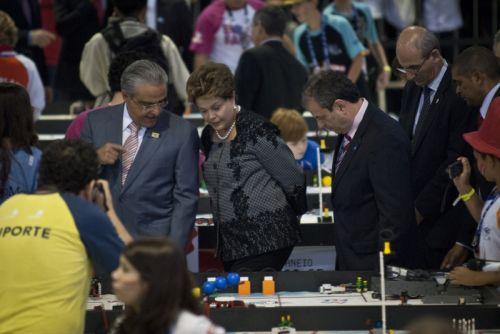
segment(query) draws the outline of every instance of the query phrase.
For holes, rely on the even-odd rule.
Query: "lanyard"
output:
[[[248,12],[247,4],[245,4],[244,8],[243,6],[244,11],[245,25],[240,29],[242,30],[235,29],[235,19],[233,13],[233,12],[226,4],[226,10],[228,13],[230,21],[230,28],[232,33],[239,36],[241,45],[244,50],[248,49],[251,45],[250,37],[249,37],[247,32],[250,22],[250,20]]]
[[[477,253],[480,240],[481,232],[484,222],[486,216],[488,212],[495,203],[496,201],[500,196],[500,192],[495,190],[494,191],[494,192],[488,196],[487,200],[485,201],[490,201],[486,208],[483,211],[481,215],[480,221],[476,230],[476,232],[473,240],[472,245],[476,250]]]
[[[323,15],[321,18],[321,38],[323,53],[323,68],[330,68],[330,63],[328,46],[326,36],[326,26],[325,19],[326,19]],[[308,29],[306,34],[308,47],[311,58],[314,71],[318,71],[321,70],[313,45],[311,35]]]
[[[235,21],[232,9],[226,6],[226,10],[228,13],[231,23],[231,27],[232,29],[234,25],[233,24]],[[244,8],[245,26],[248,27],[250,21],[248,13],[247,5],[245,4]]]

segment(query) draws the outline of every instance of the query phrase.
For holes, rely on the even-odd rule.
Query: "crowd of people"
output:
[[[125,313],[115,322],[111,333],[224,333],[201,314],[183,252],[190,238],[197,212],[200,172],[208,190],[216,233],[216,253],[226,271],[281,270],[301,238],[299,223],[307,208],[305,173],[324,167],[331,172],[331,201],[326,205],[333,209],[337,270],[377,270],[379,253],[385,241],[390,241],[393,252],[387,262],[403,267],[450,271],[452,283],[474,286],[500,283],[500,78],[499,45],[466,47],[452,62],[445,57],[438,36],[423,26],[406,26],[397,37],[394,64],[390,67],[369,7],[356,1],[338,0],[324,5],[315,0],[286,0],[265,4],[258,0],[213,0],[194,21],[189,4],[183,0],[162,1],[132,0],[55,0],[41,8],[53,8],[54,28],[60,37],[41,25],[40,4],[35,0],[0,1],[0,286],[0,333],[82,333],[90,278],[93,271],[111,275],[114,294],[128,306]],[[56,99],[85,101],[88,109],[77,115],[66,131],[66,137],[40,150],[34,124],[47,102]],[[373,92],[386,87],[393,72],[405,82],[397,120],[378,108]],[[307,136],[309,128],[301,113],[307,109],[317,121],[317,128],[337,134],[330,161]],[[56,69],[44,61],[44,50],[61,37],[62,42]],[[206,124],[201,134],[182,114],[199,113]]]

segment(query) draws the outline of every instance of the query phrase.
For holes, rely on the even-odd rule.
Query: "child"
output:
[[[273,114],[270,121],[278,127],[280,131],[282,139],[284,140],[292,152],[298,165],[302,167],[305,171],[310,170],[314,171],[317,170],[317,152],[318,144],[312,140],[308,140],[306,136],[308,129],[306,122],[299,112],[291,109],[279,108]],[[324,162],[324,157],[322,153],[320,155],[321,164]]]
[[[498,271],[500,258],[500,130],[500,98],[496,98],[491,104],[486,118],[478,131],[464,134],[464,139],[472,146],[479,170],[485,179],[496,184],[493,190],[484,203],[469,182],[471,168],[468,160],[463,157],[458,158],[463,167],[463,172],[453,180],[462,200],[463,200],[472,216],[478,224],[473,243],[477,258],[489,262],[488,268],[484,267],[482,272],[473,271],[464,267],[456,267],[449,275],[453,283],[472,286],[477,286],[491,284],[500,284],[500,271]]]
[[[225,334],[224,329],[215,326],[205,317],[201,315],[199,302],[193,294],[193,284],[187,268],[184,254],[171,240],[158,238],[144,238],[131,243],[124,249],[119,266],[112,274],[112,287],[117,297],[127,305],[124,315],[117,319],[111,331],[112,334],[142,333],[175,334],[201,334],[205,333],[218,334]]]

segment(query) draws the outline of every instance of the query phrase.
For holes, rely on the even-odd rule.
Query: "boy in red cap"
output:
[[[477,221],[478,225],[472,245],[477,259],[485,260],[486,264],[481,271],[474,271],[464,267],[456,267],[449,276],[453,283],[471,286],[477,286],[491,284],[500,284],[500,153],[500,98],[496,98],[490,105],[487,116],[479,130],[464,134],[465,141],[472,146],[479,170],[486,180],[497,184],[484,202],[471,186],[469,182],[471,171],[471,167],[467,158],[463,157],[458,158],[463,167],[463,172],[457,177],[453,181],[460,195],[459,198],[464,202],[473,218]]]

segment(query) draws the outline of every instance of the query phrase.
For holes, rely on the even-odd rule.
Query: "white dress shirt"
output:
[[[122,126],[122,145],[124,145],[126,140],[129,136],[131,133],[130,129],[128,127],[133,121],[129,114],[126,102],[124,105],[123,119]],[[146,127],[141,127],[138,132],[138,144],[137,149],[134,156],[134,160],[138,152],[144,137],[146,131]]]
[[[497,91],[500,87],[500,83],[497,83],[488,93],[484,99],[480,108],[480,113],[483,119],[485,119],[487,114],[488,109]]]
[[[368,101],[362,97],[363,101],[363,102],[356,116],[355,117],[352,125],[351,128],[347,134],[351,139],[354,139],[354,137],[360,124],[364,117],[366,110],[368,106]]]
[[[157,15],[156,10],[156,6],[157,0],[148,0],[147,3],[146,22],[147,26],[154,30],[156,30],[157,26],[156,21]]]

